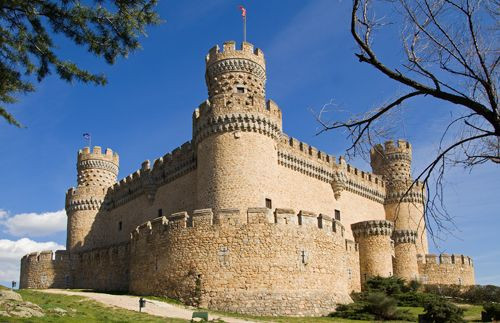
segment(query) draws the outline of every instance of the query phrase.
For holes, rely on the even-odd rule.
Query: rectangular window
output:
[[[335,210],[335,220],[336,220],[340,221],[341,219],[341,217],[340,210]]]
[[[122,229],[122,221],[119,221],[118,226],[118,230],[121,231]]]
[[[163,216],[163,212],[162,209],[158,209],[158,217],[162,217]]]
[[[267,198],[266,197],[265,202],[266,208],[271,209],[272,209],[272,200]]]
[[[245,93],[245,88],[243,87],[238,87],[236,88],[237,92],[238,93]]]

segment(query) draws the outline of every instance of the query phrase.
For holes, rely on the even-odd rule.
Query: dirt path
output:
[[[57,294],[62,294],[86,297],[109,306],[122,308],[135,311],[138,311],[139,297],[126,295],[115,295],[102,293],[88,292],[83,292],[64,290],[48,289],[46,290],[40,290],[41,292]],[[152,315],[163,317],[177,318],[189,320],[192,318],[192,313],[196,310],[155,300],[147,300],[146,306],[142,311]],[[240,319],[210,314],[209,320],[219,318],[229,323],[248,323],[253,322]]]

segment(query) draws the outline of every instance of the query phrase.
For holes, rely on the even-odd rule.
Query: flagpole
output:
[[[245,15],[243,18],[243,41],[246,42],[246,12]]]

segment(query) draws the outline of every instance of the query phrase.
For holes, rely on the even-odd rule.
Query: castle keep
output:
[[[397,275],[407,280],[417,279],[427,284],[474,284],[474,271],[471,258],[461,255],[429,255],[422,205],[425,197],[420,183],[410,188],[412,149],[408,142],[400,140],[373,147],[371,154],[372,172],[360,170],[282,132],[282,112],[275,102],[266,99],[266,67],[263,52],[245,41],[237,50],[235,42],[226,42],[221,50],[217,45],[206,55],[206,81],[209,97],[193,113],[192,140],[153,162],[145,161],[139,170],[117,182],[120,157],[109,149],[86,147],[77,153],[77,187],[66,192],[66,208],[68,222],[66,251],[45,251],[24,256],[21,261],[21,288],[80,288],[128,292],[141,295],[162,295],[178,299],[184,303],[214,309],[260,315],[322,315],[333,311],[337,304],[350,302],[350,292],[359,290],[368,277]]]

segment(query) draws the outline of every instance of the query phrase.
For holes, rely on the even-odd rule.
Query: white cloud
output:
[[[36,213],[22,213],[11,216],[3,210],[0,210],[0,223],[5,229],[4,231],[14,236],[21,237],[25,236],[36,237],[42,237],[66,230],[66,220],[67,222],[66,212],[62,210],[54,212]]]
[[[37,242],[27,238],[23,238],[16,241],[4,239],[0,239],[0,281],[18,281],[20,272],[20,259],[26,254],[33,252],[47,250],[60,250],[65,249],[65,247],[55,242]]]

